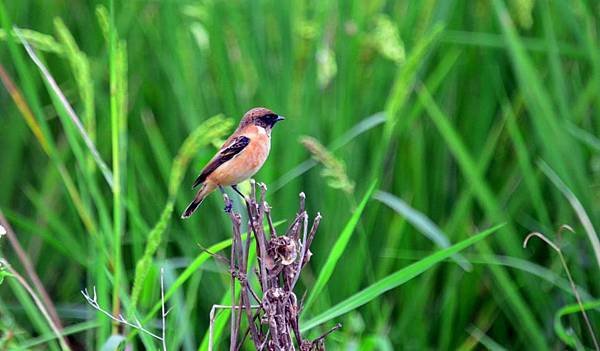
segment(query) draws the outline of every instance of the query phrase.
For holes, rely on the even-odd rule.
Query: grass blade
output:
[[[66,336],[75,334],[84,331],[93,329],[98,327],[97,322],[93,321],[88,321],[76,324],[64,328],[61,334],[62,336]],[[28,340],[23,342],[20,346],[24,349],[31,349],[35,346],[38,346],[42,344],[45,344],[56,339],[58,337],[54,334],[44,334],[34,339]]]
[[[50,73],[21,33],[19,29],[15,28],[15,32],[21,41],[31,59],[36,65],[62,104],[71,120],[76,127],[84,142],[89,150],[107,182],[112,189],[113,185],[113,176],[107,165],[102,159],[97,149],[74,110]]]
[[[563,194],[568,200],[584,228],[593,249],[598,267],[600,269],[600,241],[593,225],[583,206],[576,196],[549,165],[543,161],[539,161],[538,165],[544,173],[551,181]]]
[[[450,241],[447,236],[437,225],[421,212],[409,206],[408,204],[398,197],[392,194],[381,191],[375,192],[374,199],[375,199],[383,203],[401,215],[424,235],[441,248],[447,248],[451,246]],[[461,255],[457,254],[451,258],[466,271],[470,271],[472,267],[468,260]]]
[[[209,259],[215,254],[231,246],[232,242],[232,239],[228,239],[219,242],[202,251],[185,269],[177,278],[165,293],[164,298],[165,303],[173,296],[178,289],[182,287],[185,282]],[[142,324],[144,324],[151,320],[156,313],[162,308],[161,303],[157,302],[144,317],[142,320]],[[128,340],[129,340],[138,333],[134,329],[128,336]],[[276,228],[285,221],[279,221],[273,224]],[[247,233],[243,233],[241,236],[242,240],[245,240]]]
[[[367,203],[374,191],[377,183],[373,182],[365,194],[333,246],[325,263],[321,269],[318,277],[308,297],[303,309],[304,311],[308,310],[311,305],[314,301],[322,292],[334,271],[337,264],[344,252],[356,228]]]
[[[118,39],[115,17],[114,1],[110,0],[110,11],[109,60],[110,94],[110,113],[112,160],[112,166],[114,181],[112,188],[113,200],[113,217],[112,238],[113,290],[112,303],[114,316],[120,315],[120,293],[122,278],[125,277],[122,264],[122,245],[121,241],[124,229],[125,218],[123,188],[125,184],[125,173],[123,169],[125,165],[126,155],[127,117],[126,113],[127,79],[127,57],[125,43]],[[118,333],[118,326],[113,323],[113,335]]]
[[[458,163],[467,180],[471,183],[472,188],[479,202],[491,219],[497,222],[503,222],[507,219],[496,198],[481,174],[474,160],[470,155],[456,130],[424,86],[420,91],[419,96],[427,111]],[[522,329],[523,333],[527,334],[530,341],[535,344],[535,348],[542,349],[547,349],[543,334],[528,306],[518,292],[518,290],[510,276],[501,267],[490,267],[502,293],[510,303],[510,308],[527,327]],[[511,223],[507,222],[506,231],[508,235],[501,235],[499,239],[505,250],[516,256],[521,252],[516,240],[516,232]],[[481,249],[484,255],[492,255],[492,249],[483,242]]]
[[[383,113],[380,112],[365,118],[359,122],[341,136],[333,141],[327,148],[331,152],[335,151],[344,146],[355,138],[368,131],[384,123],[386,119]],[[294,179],[300,176],[318,164],[313,158],[306,160],[287,172],[271,185],[272,191],[277,191]]]
[[[371,301],[387,291],[395,288],[414,278],[429,269],[434,265],[470,246],[480,241],[496,231],[505,224],[501,224],[486,230],[476,235],[462,241],[446,249],[437,252],[396,272],[389,275],[315,317],[304,323],[303,330],[308,330],[355,309]]]
[[[577,303],[571,304],[563,307],[558,311],[556,313],[554,317],[554,328],[555,332],[562,341],[569,346],[576,348],[579,344],[577,339],[572,331],[568,331],[562,323],[561,319],[565,316],[582,312],[582,307],[584,311],[591,310],[600,310],[600,300],[595,300],[586,302],[581,305]]]
[[[151,261],[162,240],[162,236],[171,217],[174,207],[177,193],[188,165],[192,157],[196,154],[197,150],[224,136],[231,127],[233,121],[224,119],[223,115],[217,115],[207,120],[195,129],[183,143],[172,165],[169,183],[169,196],[159,219],[150,232],[143,256],[137,262],[134,278],[134,284],[132,290],[132,296],[130,308],[135,310],[143,285],[144,281],[151,266]]]

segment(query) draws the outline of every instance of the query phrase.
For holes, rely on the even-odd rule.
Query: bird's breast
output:
[[[250,143],[237,155],[225,163],[214,171],[210,178],[217,184],[225,186],[237,184],[248,179],[258,172],[268,157],[270,150],[270,139],[269,134],[257,133],[244,134],[250,139]]]

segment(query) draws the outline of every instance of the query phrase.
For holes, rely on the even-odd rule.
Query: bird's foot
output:
[[[227,202],[224,208],[224,211],[227,213],[231,213],[232,209],[232,204],[231,202]]]

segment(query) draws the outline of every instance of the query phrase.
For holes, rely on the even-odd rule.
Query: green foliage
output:
[[[337,240],[330,250],[327,258],[312,288],[304,306],[305,311],[309,309],[309,308],[316,298],[316,297],[320,295],[331,277],[340,259],[344,253],[356,228],[365,208],[373,193],[377,184],[376,182],[373,182],[363,197],[361,201],[346,224],[344,228],[337,237]]]
[[[450,246],[450,242],[447,236],[439,227],[423,214],[412,208],[405,202],[401,199],[391,194],[384,192],[379,192],[375,194],[375,199],[385,204],[402,216],[417,229],[438,246],[442,248],[447,248]],[[452,258],[464,269],[469,271],[473,268],[468,261],[462,256],[457,254]]]
[[[13,275],[10,273],[2,267],[0,265],[0,283],[1,285],[6,277],[10,277]]]
[[[307,330],[312,328],[353,310],[376,298],[383,293],[401,285],[426,271],[435,264],[453,255],[483,239],[498,230],[502,225],[489,229],[470,238],[464,240],[448,248],[441,250],[402,269],[387,276],[327,310],[316,316],[312,319],[303,324],[302,329]]]
[[[59,55],[63,54],[64,48],[56,40],[53,36],[38,32],[33,30],[27,29],[20,29],[21,35],[38,50],[59,54]],[[3,30],[0,30],[0,40],[7,41],[7,31]],[[14,30],[11,33],[12,40],[19,40]]]
[[[353,193],[354,189],[354,184],[348,177],[345,164],[341,161],[337,159],[316,139],[311,137],[303,136],[299,140],[312,155],[315,160],[324,166],[322,173],[323,177],[328,179],[328,185],[335,189],[339,189],[349,194]]]
[[[169,183],[168,192],[168,199],[161,214],[159,219],[150,232],[147,241],[143,256],[137,263],[133,283],[131,303],[131,308],[134,309],[138,301],[144,281],[151,267],[152,259],[162,240],[163,234],[171,217],[173,211],[177,193],[184,175],[187,170],[189,162],[196,152],[202,147],[208,145],[216,139],[222,138],[231,127],[231,121],[225,119],[220,114],[207,120],[203,123],[185,140],[173,162]]]
[[[577,334],[575,334],[572,328],[566,327],[562,322],[563,317],[573,314],[580,314],[582,310],[580,304],[571,304],[565,306],[558,310],[554,316],[554,331],[565,344],[576,349],[585,349],[582,344]],[[583,304],[583,309],[586,311],[600,309],[600,300],[593,300]]]
[[[562,249],[593,326],[600,325],[600,315],[593,299],[600,294],[598,223],[600,219],[600,74],[599,13],[596,1],[504,0],[476,1],[433,0],[341,1],[127,1],[75,2],[31,0],[0,1],[0,205],[56,306],[67,333],[85,349],[101,349],[122,334],[134,349],[158,348],[156,340],[130,329],[116,330],[106,316],[87,307],[78,291],[95,286],[100,304],[108,311],[136,317],[155,333],[160,309],[159,268],[165,267],[165,298],[170,311],[166,328],[169,350],[207,348],[210,306],[231,298],[226,264],[212,254],[227,255],[231,232],[219,194],[211,195],[189,221],[178,218],[194,193],[188,186],[244,112],[253,106],[266,106],[288,118],[273,130],[270,157],[255,178],[269,185],[268,199],[278,224],[294,216],[299,191],[307,193],[307,211],[324,216],[311,249],[313,254],[296,290],[299,299],[307,292],[303,317],[314,338],[326,331],[324,324],[341,322],[345,326],[326,341],[330,349],[558,349],[593,345],[585,324],[569,306],[574,300],[557,257],[535,247],[523,251],[522,240],[531,231],[551,233],[563,223],[574,227],[575,233],[552,238]],[[0,339],[0,344],[30,349],[61,349],[56,337],[26,291],[11,278],[0,284],[0,324],[19,332],[10,340]],[[472,252],[447,251],[473,239],[469,234],[505,222],[496,234],[473,245]],[[217,349],[227,349],[228,312],[223,310],[216,322]],[[28,278],[9,242],[2,236],[1,254],[22,276]],[[27,54],[23,43],[29,43],[35,55]]]

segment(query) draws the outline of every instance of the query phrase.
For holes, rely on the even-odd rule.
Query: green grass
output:
[[[189,221],[178,217],[194,194],[189,185],[247,109],[264,105],[288,118],[274,130],[271,156],[256,178],[269,186],[268,199],[279,224],[294,217],[299,192],[306,192],[309,215],[323,214],[310,263],[301,278],[297,294],[306,294],[307,307],[302,316],[308,336],[317,337],[338,321],[344,325],[326,341],[330,349],[532,349],[591,348],[592,342],[556,255],[534,242],[524,251],[521,240],[531,231],[541,231],[560,244],[593,326],[599,326],[600,277],[598,236],[600,188],[600,7],[592,0],[274,1],[200,1],[184,0],[88,1],[0,0],[0,64],[4,71],[0,97],[0,205],[52,299],[71,340],[87,349],[100,349],[125,339],[136,349],[160,347],[156,340],[127,328],[122,339],[108,318],[85,304],[79,290],[95,286],[102,307],[139,321],[159,334],[160,268],[164,267],[168,314],[166,339],[170,349],[207,349],[210,306],[231,299],[226,265],[206,253],[229,250],[231,230],[220,196],[212,195]],[[0,286],[0,346],[58,350],[62,346],[24,288],[8,276]],[[354,192],[341,191],[299,141],[302,136],[314,137],[338,160]],[[227,348],[229,314],[222,312],[215,327],[220,350]],[[26,275],[8,240],[0,238],[0,256]],[[31,45],[47,73],[42,72],[23,47],[23,40]],[[574,227],[575,234],[555,235],[562,223]],[[493,236],[473,236],[504,222]]]

